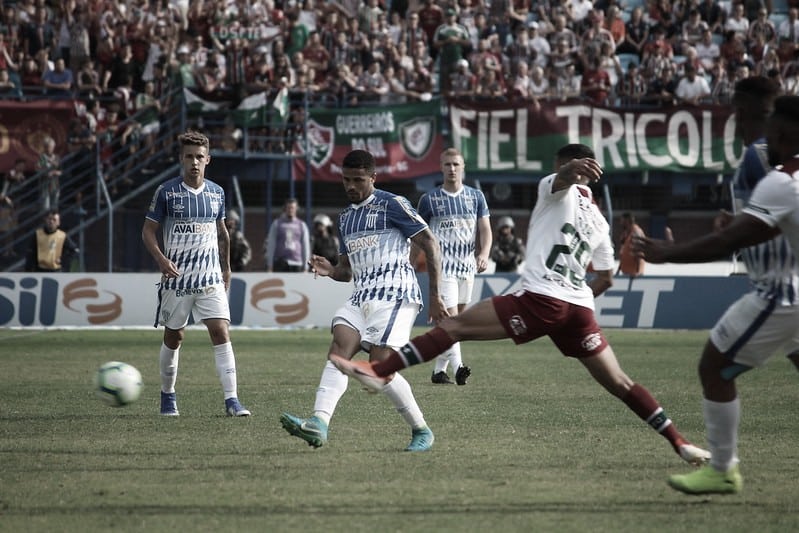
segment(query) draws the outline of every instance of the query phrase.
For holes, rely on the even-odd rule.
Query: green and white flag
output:
[[[272,104],[279,116],[281,121],[284,123],[287,121],[289,112],[289,92],[287,87],[283,86],[279,91],[276,96]]]
[[[228,105],[224,102],[213,102],[205,100],[201,98],[187,88],[184,88],[184,97],[187,107],[187,111],[191,114],[198,114],[204,112],[209,112],[223,109]]]
[[[247,97],[241,101],[239,105],[233,112],[234,121],[238,127],[258,127],[267,125],[267,114],[268,102],[266,92],[262,92]]]

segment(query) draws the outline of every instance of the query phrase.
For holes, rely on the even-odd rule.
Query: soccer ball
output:
[[[140,372],[132,365],[122,362],[112,361],[104,364],[96,371],[94,385],[97,396],[107,404],[114,407],[121,407],[133,403],[139,398],[143,385]]]

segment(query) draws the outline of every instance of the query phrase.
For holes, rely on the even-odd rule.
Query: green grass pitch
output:
[[[743,410],[740,440],[744,492],[734,496],[688,497],[666,486],[667,475],[689,471],[664,440],[594,382],[578,362],[560,356],[547,338],[517,348],[509,341],[465,343],[462,352],[474,375],[466,387],[431,385],[431,363],[404,371],[437,438],[432,452],[415,454],[403,452],[411,432],[385,398],[365,393],[352,381],[330,425],[330,443],[316,451],[281,429],[278,418],[285,411],[304,416],[309,415],[330,338],[326,330],[232,332],[241,400],[254,414],[248,419],[226,418],[207,332],[190,328],[181,354],[178,384],[179,419],[158,416],[160,329],[124,331],[44,331],[0,330],[0,531],[50,532],[135,531],[546,531],[636,532],[799,531],[799,427],[795,413],[799,402],[799,373],[781,356],[764,368],[744,375],[738,381]],[[655,395],[683,433],[698,445],[705,445],[696,363],[707,332],[608,330],[608,336],[626,372]],[[91,385],[95,369],[110,359],[128,362],[140,369],[146,386],[139,402],[124,408],[110,408],[94,397]]]

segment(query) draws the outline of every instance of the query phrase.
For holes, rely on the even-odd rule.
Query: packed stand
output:
[[[754,73],[778,78],[787,92],[797,91],[796,47],[799,40],[796,0],[744,2],[645,0],[610,1],[458,0],[350,0],[335,2],[254,0],[153,2],[148,0],[89,2],[78,0],[24,0],[4,4],[0,26],[0,90],[9,98],[76,98],[99,103],[83,120],[99,137],[112,138],[117,145],[134,141],[150,152],[159,112],[172,89],[189,88],[203,101],[228,102],[233,109],[248,95],[266,92],[271,102],[284,87],[290,92],[294,104],[307,95],[314,105],[347,106],[425,101],[435,95],[538,105],[540,101],[581,98],[598,105],[669,105],[677,103],[727,103],[733,82]],[[234,127],[217,142],[235,149],[240,136]],[[124,124],[134,113],[147,109],[144,123]],[[111,109],[123,125],[105,129]],[[303,116],[281,115],[289,130]]]
[[[238,151],[247,137],[249,151],[285,153],[306,122],[306,104],[339,107],[395,104],[428,100],[433,97],[501,101],[538,108],[545,101],[579,100],[598,105],[662,107],[678,104],[728,103],[736,80],[758,73],[778,80],[787,94],[799,94],[799,70],[796,58],[799,39],[799,0],[730,1],[628,0],[621,1],[559,0],[344,0],[340,2],[281,0],[187,0],[149,1],[22,0],[4,3],[0,15],[0,98],[26,100],[44,98],[76,101],[77,118],[71,125],[67,145],[54,148],[64,162],[99,148],[100,173],[113,195],[153,168],[133,166],[158,154],[172,155],[174,148],[157,136],[172,104],[185,87],[200,101],[224,110],[218,123],[204,124],[216,150]],[[271,120],[245,134],[227,110],[236,109],[248,96],[264,94]],[[41,189],[40,210],[64,206],[56,169],[33,188]],[[6,178],[5,206],[23,186]],[[42,138],[40,153],[49,150]],[[70,196],[80,202],[81,190]],[[26,172],[36,172],[32,161]]]

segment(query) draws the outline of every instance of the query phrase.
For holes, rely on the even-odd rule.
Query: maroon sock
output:
[[[635,384],[621,400],[643,420],[670,442],[677,452],[680,445],[686,442],[657,401],[646,388],[638,384]]]
[[[378,375],[386,376],[403,368],[429,361],[445,351],[455,343],[446,331],[437,326],[426,333],[416,337],[397,351],[392,351],[391,355],[385,360],[373,363],[373,368]]]

